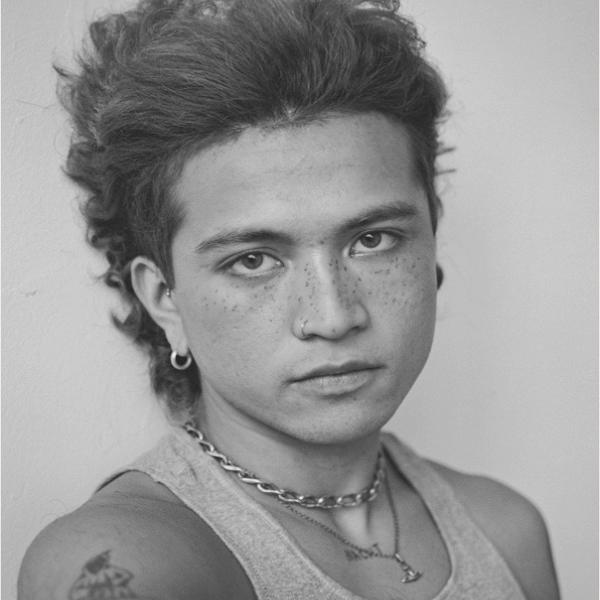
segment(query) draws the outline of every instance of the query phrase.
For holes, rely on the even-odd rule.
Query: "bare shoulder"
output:
[[[559,592],[548,532],[542,515],[533,503],[511,488],[491,478],[463,473],[434,462],[428,462],[451,486],[459,501],[465,506],[471,517],[484,532],[502,556],[521,585],[528,600],[558,600]]]
[[[144,600],[254,599],[252,587],[239,563],[207,524],[166,489],[142,474],[132,473],[123,476],[74,512],[54,522],[41,532],[28,549],[19,573],[18,600],[90,600],[94,598],[136,598]]]

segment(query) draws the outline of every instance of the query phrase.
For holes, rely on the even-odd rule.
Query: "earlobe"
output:
[[[437,289],[439,290],[443,282],[444,276],[443,270],[439,264],[436,264],[436,273]]]
[[[136,295],[151,317],[163,330],[172,348],[180,354],[185,354],[188,348],[187,341],[183,330],[182,321],[177,307],[172,297],[171,292],[159,267],[151,260],[143,256],[138,256],[131,263],[131,276],[132,286]]]

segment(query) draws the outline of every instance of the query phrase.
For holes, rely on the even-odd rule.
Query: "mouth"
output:
[[[291,381],[293,386],[305,392],[321,395],[334,396],[347,394],[355,392],[372,381],[375,377],[377,371],[381,369],[381,365],[360,361],[351,361],[346,363],[322,365],[305,373]]]

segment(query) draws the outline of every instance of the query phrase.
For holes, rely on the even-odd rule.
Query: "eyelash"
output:
[[[283,266],[282,261],[274,257],[268,252],[260,250],[254,250],[246,252],[235,257],[223,264],[221,269],[235,276],[250,278],[265,276],[277,270]],[[353,241],[348,252],[349,257],[357,257],[383,253],[393,249],[401,242],[402,235],[400,233],[386,230],[370,230],[362,233]],[[367,236],[379,236],[382,238],[374,248],[370,248],[366,247],[367,251],[356,252],[355,247],[362,239],[364,241]],[[243,260],[252,256],[261,257],[257,270],[246,267],[243,272],[234,272],[237,265],[242,264]],[[273,267],[266,270],[259,270],[266,258],[271,260],[276,263]],[[382,241],[389,237],[387,248],[382,249],[380,248]]]
[[[384,230],[374,230],[370,231],[367,231],[361,234],[354,241],[349,252],[349,256],[353,257],[374,254],[380,254],[393,249],[400,243],[402,237],[399,232]],[[389,238],[388,243],[388,247],[384,248],[380,248],[381,242],[375,247],[366,252],[358,253],[352,250],[357,243],[362,239],[366,238],[368,236],[379,236],[385,239],[385,237]]]
[[[235,276],[251,278],[263,276],[283,266],[282,262],[267,252],[259,250],[254,250],[241,254],[222,265],[222,269]],[[264,261],[265,257],[277,263],[276,266],[266,271],[261,271],[250,269],[245,270],[243,273],[235,273],[234,270],[237,265],[242,263],[242,260],[251,256],[258,256],[262,258],[258,266],[260,267]],[[253,274],[253,271],[259,271],[257,272]]]

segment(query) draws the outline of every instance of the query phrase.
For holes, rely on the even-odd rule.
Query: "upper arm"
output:
[[[177,514],[174,519],[154,511],[138,510],[134,507],[100,507],[83,508],[50,525],[36,538],[26,553],[19,575],[18,600],[80,600],[130,598],[141,600],[190,600],[238,598],[249,598],[247,579],[241,568],[221,543],[212,544],[210,534],[204,535],[204,530],[209,528],[194,515]]]
[[[473,507],[473,517],[495,545],[522,587],[528,600],[558,600],[559,592],[548,532],[543,518],[538,509],[528,500],[511,489],[497,482],[490,480],[484,480],[478,484],[485,490],[478,493],[484,503],[481,508]]]
[[[145,552],[133,548],[125,530],[115,530],[112,524],[102,528],[99,523],[83,522],[71,516],[53,523],[38,536],[29,548],[22,563],[18,583],[18,600],[86,600],[95,597],[118,598],[118,593],[127,598],[126,591],[130,597],[152,598],[147,573],[151,571],[152,558]]]
[[[142,562],[131,554],[127,546],[114,539],[103,539],[104,535],[99,535],[96,544],[91,540],[83,543],[77,533],[62,531],[58,540],[49,532],[45,532],[35,540],[26,555],[21,567],[18,584],[18,600],[90,600],[96,597],[110,598],[133,597],[148,600],[155,598],[151,593],[151,586],[144,576],[145,569]]]
[[[528,600],[558,600],[560,596],[548,532],[543,518],[538,509],[530,501],[507,486],[489,478],[462,474],[438,465],[433,465],[452,486],[457,496],[467,509],[473,519],[494,545],[505,561],[520,584]]]

